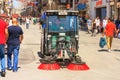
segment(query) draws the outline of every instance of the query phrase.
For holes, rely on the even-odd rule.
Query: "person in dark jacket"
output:
[[[119,23],[120,25],[120,20],[118,18],[116,21],[115,19],[115,23],[117,30],[118,28]]]

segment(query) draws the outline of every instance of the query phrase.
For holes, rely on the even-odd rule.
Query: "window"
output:
[[[67,4],[67,0],[60,0],[60,3],[63,4]]]

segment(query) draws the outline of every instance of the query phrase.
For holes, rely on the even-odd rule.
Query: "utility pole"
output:
[[[114,6],[115,14],[114,18],[117,19],[118,17],[118,13],[117,4],[117,0],[114,0]]]
[[[13,9],[13,0],[11,0],[9,6],[9,13],[10,15],[14,12],[12,11]]]
[[[111,12],[110,9],[110,0],[107,0],[107,16],[106,14],[107,18],[110,18],[111,17],[110,12]]]

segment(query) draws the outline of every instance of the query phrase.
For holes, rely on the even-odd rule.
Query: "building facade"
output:
[[[120,0],[118,0],[117,5],[118,13],[118,17],[120,21]]]
[[[0,13],[1,15],[4,11],[3,10],[3,0],[0,0]]]
[[[93,18],[100,17],[100,18],[102,21],[105,17],[114,19],[115,18],[119,18],[120,20],[120,4],[119,0],[116,1],[116,6],[114,0],[89,0],[89,15]]]

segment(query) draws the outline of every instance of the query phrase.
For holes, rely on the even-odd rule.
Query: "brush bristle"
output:
[[[79,64],[71,63],[66,67],[70,70],[88,70],[90,68],[85,64]]]
[[[41,63],[38,68],[38,69],[45,70],[56,70],[60,69],[60,68],[59,64],[55,63]]]

